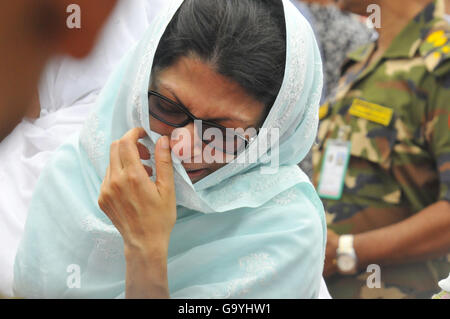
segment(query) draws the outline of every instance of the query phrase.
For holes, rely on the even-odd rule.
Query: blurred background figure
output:
[[[321,112],[322,119],[319,131],[319,143],[314,148],[314,181],[323,200],[327,215],[328,229],[327,252],[324,272],[332,298],[429,298],[439,290],[438,281],[447,276],[450,270],[450,103],[450,27],[446,19],[445,0],[411,0],[406,7],[402,1],[377,0],[337,0],[339,8],[362,15],[368,15],[367,9],[370,4],[378,5],[381,24],[377,41],[363,46],[350,54],[342,69],[343,76],[338,87],[329,97]]]
[[[87,58],[81,60],[68,57],[59,57],[52,59],[46,68],[40,82],[39,88],[40,116],[44,117],[49,114],[75,105],[88,104],[94,102],[110,75],[124,55],[132,48],[141,37],[151,22],[168,1],[160,0],[123,0],[118,2],[116,7],[106,24],[99,38],[95,47]]]
[[[61,0],[57,1],[49,0],[34,1],[24,0],[0,1],[0,106],[0,141],[17,125],[33,103],[33,93],[36,98],[36,90],[41,73],[46,63],[51,56],[58,54],[66,54],[79,58],[86,56],[92,49],[101,27],[115,5],[116,0],[77,0],[77,4],[82,8],[82,22],[81,29],[69,29],[66,24],[66,20],[70,15],[67,11],[67,7],[75,1],[69,0]]]
[[[348,53],[363,45],[373,41],[377,38],[377,34],[375,30],[370,28],[358,18],[358,16],[350,12],[341,11],[332,1],[306,1],[291,0],[308,20],[312,26],[318,40],[322,55],[324,74],[324,87],[322,97],[322,103],[327,97],[337,86],[341,73],[341,68],[346,59]],[[312,152],[310,152],[300,165],[303,171],[311,178],[313,174],[312,157]]]
[[[292,0],[302,13],[307,12],[306,16],[312,25],[320,45],[322,53],[324,68],[324,77],[325,81],[324,86],[327,89],[324,94],[324,98],[335,89],[339,81],[341,68],[348,54],[363,45],[376,40],[377,34],[375,30],[370,28],[356,15],[350,12],[346,12],[341,10],[330,1]]]

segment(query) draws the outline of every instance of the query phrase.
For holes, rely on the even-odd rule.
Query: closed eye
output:
[[[174,106],[169,103],[159,100],[158,100],[156,104],[157,109],[163,113],[170,114],[178,113],[182,113],[178,108]]]

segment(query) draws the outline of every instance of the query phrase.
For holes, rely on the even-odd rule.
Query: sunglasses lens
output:
[[[189,117],[183,112],[175,105],[159,97],[154,95],[149,95],[149,110],[151,115],[158,119],[174,125],[178,125],[186,121]]]

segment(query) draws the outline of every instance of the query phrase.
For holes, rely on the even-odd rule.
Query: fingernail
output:
[[[169,141],[167,136],[163,136],[162,138],[161,136],[161,140],[160,144],[163,149],[169,149]]]

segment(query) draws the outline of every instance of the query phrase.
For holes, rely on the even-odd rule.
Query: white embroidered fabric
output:
[[[101,89],[123,55],[135,45],[156,15],[166,4],[166,0],[120,0],[115,10],[104,29],[95,49],[87,59],[79,61],[68,58],[54,58],[48,65],[41,78],[39,93],[41,108],[41,117],[36,120],[24,119],[7,138],[0,143],[0,159],[2,164],[0,168],[0,295],[12,296],[13,263],[17,248],[21,239],[31,197],[40,173],[54,152],[68,137],[81,129],[88,115],[95,106],[95,102]],[[100,147],[94,147],[90,151],[92,157],[100,157]],[[100,135],[94,145],[100,145],[105,142]],[[99,242],[99,248],[104,244]]]

